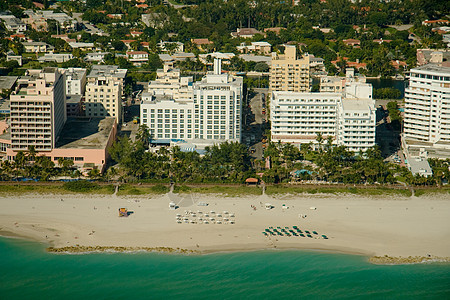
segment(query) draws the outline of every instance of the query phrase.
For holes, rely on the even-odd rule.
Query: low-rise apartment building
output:
[[[243,53],[259,53],[264,55],[268,55],[271,53],[272,45],[267,42],[261,41],[259,42],[252,42],[248,45],[244,42],[240,44],[241,45],[236,47],[239,52]]]

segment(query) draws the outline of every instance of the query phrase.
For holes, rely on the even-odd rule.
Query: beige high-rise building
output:
[[[127,70],[125,69],[120,69],[116,66],[104,65],[95,65],[92,69],[87,78],[85,97],[85,112],[86,116],[99,117],[104,117],[108,116],[116,118],[117,123],[122,122],[122,97],[124,85],[124,80]]]
[[[65,82],[64,75],[59,72],[57,68],[46,68],[42,70],[27,70],[26,74],[18,80],[16,89],[10,96],[11,102],[10,106],[11,130],[11,149],[14,151],[27,151],[30,146],[34,146],[37,151],[50,151],[55,147],[57,139],[63,127],[66,120],[66,107]]]
[[[296,49],[296,45],[286,45],[285,54],[281,55],[276,53],[272,53],[272,57],[270,77],[270,91],[280,91],[303,92],[310,92],[310,56],[306,54],[300,58],[297,57]]]

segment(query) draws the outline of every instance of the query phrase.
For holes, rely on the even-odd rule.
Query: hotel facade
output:
[[[415,68],[410,70],[409,86],[405,90],[404,138],[407,146],[415,146],[427,149],[437,149],[450,150],[450,67],[443,67],[432,64],[427,65]]]

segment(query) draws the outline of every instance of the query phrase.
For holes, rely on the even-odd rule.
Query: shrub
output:
[[[159,185],[156,185],[152,187],[151,188],[152,191],[156,193],[162,193],[160,194],[166,193],[170,190],[169,189],[167,186],[161,184],[157,184]]]
[[[94,190],[99,188],[98,184],[84,180],[80,180],[82,181],[76,181],[68,182],[64,183],[63,188],[69,191],[76,192],[90,192]]]

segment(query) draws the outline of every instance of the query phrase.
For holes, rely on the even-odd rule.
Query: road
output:
[[[74,20],[75,18],[77,22],[84,25],[87,29],[86,31],[92,34],[94,34],[102,36],[109,36],[109,34],[89,23],[88,21],[82,20],[81,15],[82,17],[82,13],[74,13],[76,12],[72,13]]]
[[[250,107],[247,107],[244,111],[244,116],[243,135],[242,142],[248,146],[256,151],[250,155],[255,158],[262,159],[263,155],[262,141],[264,130],[264,125],[266,121],[266,115],[262,114],[263,102],[263,97],[267,96],[268,89],[254,89],[254,93],[249,100]]]

